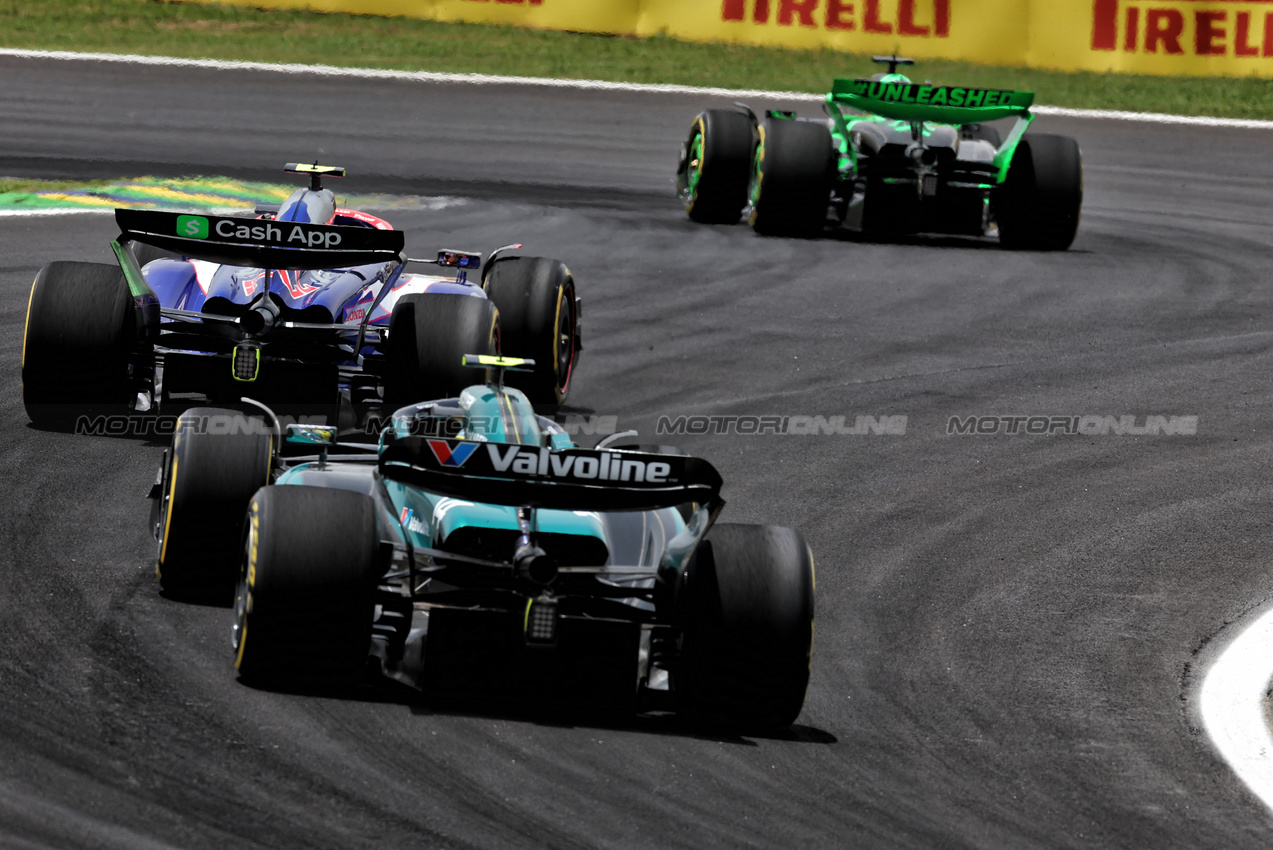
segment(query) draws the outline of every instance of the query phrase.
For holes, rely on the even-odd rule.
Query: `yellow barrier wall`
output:
[[[917,58],[944,58],[1043,68],[1177,75],[1273,77],[1273,0],[222,0],[257,7],[305,7],[323,11],[415,17],[433,20],[509,24],[540,28],[645,36],[663,34],[681,39],[804,48],[825,47],[859,53],[899,53]]]

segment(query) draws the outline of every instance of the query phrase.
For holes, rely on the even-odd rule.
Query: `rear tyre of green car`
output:
[[[816,235],[826,224],[835,167],[834,150],[830,130],[822,123],[781,119],[769,117],[762,122],[751,186],[752,208],[750,223],[756,232],[769,235]]]
[[[1001,244],[1009,249],[1056,251],[1068,249],[1075,238],[1080,221],[1083,195],[1083,174],[1080,147],[1074,138],[1048,134],[1029,134],[1022,138],[1012,159],[1005,182],[997,189],[993,201]]]
[[[678,193],[690,218],[698,223],[717,224],[736,224],[746,204],[754,150],[754,133],[751,119],[742,112],[734,110],[706,110],[694,119],[677,174]]]

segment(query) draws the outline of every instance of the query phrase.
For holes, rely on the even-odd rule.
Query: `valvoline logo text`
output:
[[[443,466],[454,467],[461,467],[477,448],[478,442],[460,442],[453,447],[444,440],[432,440],[427,441],[430,448],[437,461]]]

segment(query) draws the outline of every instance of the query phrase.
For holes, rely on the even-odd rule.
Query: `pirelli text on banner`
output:
[[[692,41],[716,41],[809,49],[826,48],[858,53],[900,53],[918,59],[955,59],[995,65],[1167,75],[1273,77],[1273,0],[221,0],[230,3],[260,7],[302,7],[359,14],[403,15],[433,20],[507,24],[537,28],[643,36],[665,35]]]

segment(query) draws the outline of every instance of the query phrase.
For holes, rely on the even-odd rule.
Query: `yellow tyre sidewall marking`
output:
[[[248,632],[248,621],[252,606],[252,599],[256,574],[256,563],[258,555],[259,521],[258,503],[254,500],[249,509],[250,514],[249,537],[247,548],[247,555],[248,559],[243,621],[240,625],[238,650],[235,661],[235,669],[241,669],[247,641],[246,636]]]
[[[169,492],[167,496],[167,509],[165,513],[165,518],[163,532],[163,539],[156,570],[157,576],[161,576],[161,569],[166,557],[166,552],[169,539],[169,532],[175,500],[175,487],[177,479],[179,432],[174,438],[172,451],[173,455],[172,465],[170,473]]]
[[[701,182],[706,150],[705,145],[706,132],[704,123],[701,116],[695,119],[692,129],[691,142],[695,131],[703,141],[700,144],[700,152],[697,164],[694,167],[698,174],[698,179],[695,183],[695,187]],[[687,212],[692,212],[697,199],[697,191],[691,199],[687,208]]]

